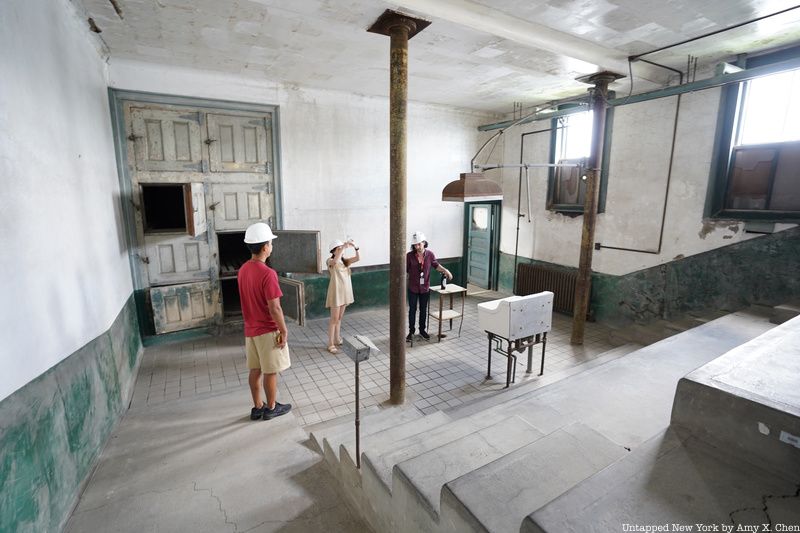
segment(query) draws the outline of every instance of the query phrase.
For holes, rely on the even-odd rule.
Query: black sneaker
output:
[[[264,414],[264,413],[267,408],[266,404],[263,404],[261,408],[260,408],[255,407],[251,408],[250,420],[257,420],[261,419]]]
[[[413,332],[411,332],[405,337],[406,342],[412,342],[413,340]]]
[[[276,402],[274,409],[269,409],[265,404],[263,412],[263,420],[269,420],[276,417],[281,416],[289,412],[292,408],[291,404],[283,404]]]
[[[422,330],[420,331],[420,335],[423,339],[428,340],[430,339],[430,336],[426,331]]]

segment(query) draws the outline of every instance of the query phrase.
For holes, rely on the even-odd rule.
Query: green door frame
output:
[[[499,262],[499,252],[502,205],[502,200],[485,201],[464,202],[464,215],[463,234],[461,266],[462,276],[461,284],[466,288],[468,277],[468,250],[470,221],[469,219],[469,204],[491,205],[493,214],[496,210],[496,216],[492,216],[490,235],[489,290],[497,290],[498,286]]]

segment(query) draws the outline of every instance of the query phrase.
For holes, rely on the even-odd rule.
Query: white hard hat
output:
[[[331,241],[328,247],[329,251],[333,252],[334,249],[344,245],[344,242],[340,240],[334,240],[332,241]]]
[[[248,244],[257,244],[267,242],[277,238],[268,225],[262,222],[258,222],[251,225],[247,228],[245,233],[244,242]]]
[[[417,231],[412,234],[412,238],[411,243],[413,245],[426,241],[426,238],[423,232],[419,231]]]

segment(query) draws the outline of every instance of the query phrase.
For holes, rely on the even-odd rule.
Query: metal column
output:
[[[403,404],[405,395],[406,276],[405,269],[407,198],[406,157],[407,149],[407,108],[408,40],[430,23],[387,9],[367,31],[390,36],[391,41],[390,60],[390,124],[389,128],[390,140],[390,324],[390,403]]]
[[[606,119],[608,84],[621,76],[610,72],[601,72],[590,76],[585,80],[596,85],[591,91],[591,108],[593,115],[592,141],[586,176],[586,185],[583,216],[583,223],[579,267],[576,285],[571,344],[583,345],[585,324],[591,292],[591,271],[599,192],[604,135]]]

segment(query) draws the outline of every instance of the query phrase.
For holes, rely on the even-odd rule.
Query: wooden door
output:
[[[210,167],[211,172],[246,172],[272,175],[272,156],[271,123],[268,119],[249,116],[226,115],[220,114],[207,114]]]
[[[136,169],[142,171],[202,171],[202,132],[200,123],[201,117],[199,112],[166,110],[162,109],[131,108],[131,134],[128,138],[134,145]]]
[[[216,282],[207,281],[203,282],[150,288],[150,296],[156,334],[164,333],[215,324],[219,319],[220,312],[219,299],[219,288]]]
[[[211,186],[214,226],[217,231],[244,229],[249,225],[256,222],[263,221],[267,223],[274,229],[274,196],[271,184],[239,184],[215,183]]]

